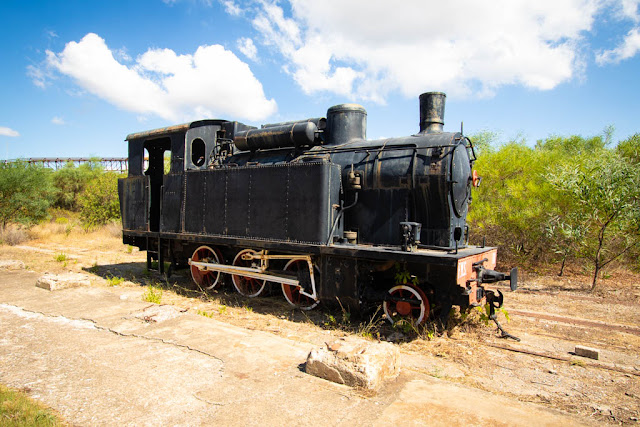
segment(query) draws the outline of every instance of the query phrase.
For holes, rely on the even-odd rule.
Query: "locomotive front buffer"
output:
[[[495,322],[498,329],[501,333],[501,337],[513,339],[520,342],[520,339],[506,332],[502,327],[497,319],[496,310],[502,307],[503,303],[503,294],[500,289],[491,290],[484,287],[485,284],[492,284],[508,280],[510,285],[509,287],[512,292],[518,289],[518,268],[512,268],[509,274],[495,271],[497,255],[497,249],[493,248],[487,252],[463,258],[458,261],[458,284],[462,289],[463,296],[468,296],[469,300],[469,306],[481,306],[484,299],[488,307],[488,317]]]

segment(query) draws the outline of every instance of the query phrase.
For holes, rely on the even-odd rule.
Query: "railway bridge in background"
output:
[[[3,163],[11,163],[19,160],[31,165],[49,168],[56,170],[63,168],[66,164],[71,163],[77,167],[78,166],[85,163],[100,163],[105,171],[110,171],[124,173],[128,172],[128,158],[118,158],[76,157],[70,157],[64,158],[31,158],[8,160],[4,160]]]

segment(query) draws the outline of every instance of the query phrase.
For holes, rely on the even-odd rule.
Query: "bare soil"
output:
[[[167,280],[154,271],[146,270],[144,253],[122,244],[118,228],[88,233],[78,231],[66,232],[45,226],[36,231],[36,239],[16,246],[0,246],[0,260],[23,260],[28,269],[39,273],[70,271],[86,272],[92,275],[92,286],[144,296],[145,287],[152,285],[162,289],[162,302],[245,329],[258,330],[299,341],[320,345],[332,337],[357,334],[373,339],[391,339],[397,342],[403,355],[404,371],[431,375],[458,385],[486,391],[497,397],[535,403],[570,414],[581,423],[637,424],[640,417],[640,314],[637,307],[640,302],[640,275],[620,269],[601,281],[596,292],[588,293],[590,277],[574,270],[563,276],[538,276],[521,272],[520,289],[514,293],[507,292],[507,287],[499,287],[505,294],[505,313],[500,313],[501,323],[509,333],[521,338],[520,342],[499,338],[493,324],[486,324],[478,311],[454,315],[454,325],[442,332],[432,324],[417,331],[396,331],[377,315],[368,314],[360,318],[353,314],[320,307],[310,312],[294,311],[283,298],[279,286],[273,286],[270,296],[247,299],[234,292],[230,283],[207,293],[195,288],[187,271],[179,271]],[[573,355],[576,344],[600,349],[600,359],[596,361]],[[112,287],[109,280],[114,277],[126,280]]]

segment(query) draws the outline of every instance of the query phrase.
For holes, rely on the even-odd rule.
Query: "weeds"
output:
[[[117,286],[121,284],[125,281],[125,278],[116,276],[111,276],[106,279],[110,287],[111,286]]]
[[[482,323],[486,326],[490,324],[492,320],[490,316],[490,308],[489,303],[485,303],[484,307],[476,307],[476,309],[479,314],[479,318]],[[497,313],[502,313],[505,317],[507,324],[510,320],[510,317],[507,311],[502,307],[498,308],[494,308]],[[466,315],[465,318],[466,320]]]
[[[163,293],[161,288],[150,285],[147,288],[147,289],[143,295],[143,300],[147,302],[158,304],[162,303],[161,302],[162,294]]]
[[[201,310],[197,310],[197,314],[208,318],[212,318],[213,317],[213,313],[212,312],[208,312]]]
[[[16,226],[8,225],[3,229],[0,226],[0,244],[6,244],[10,246],[13,246],[21,244],[30,239],[27,231],[22,228]]]
[[[331,314],[327,314],[327,319],[324,323],[325,326],[335,328],[348,330],[350,326],[351,322],[351,314],[349,310],[345,309],[338,297],[336,297],[336,301],[337,300],[341,308],[341,316],[340,320]]]
[[[133,250],[133,246],[129,245],[128,244],[126,249],[127,253],[131,254]]]
[[[365,338],[373,340],[374,339],[380,339],[380,328],[384,322],[384,319],[378,316],[381,306],[378,306],[374,314],[370,317],[369,321],[365,323],[361,323],[358,327],[356,334]]]
[[[443,375],[440,368],[437,366],[435,366],[431,375],[432,376],[436,378],[443,378]]]
[[[417,326],[414,323],[402,318],[392,324],[393,329],[404,334],[404,335],[408,335],[412,334],[419,335],[419,331]]]
[[[97,261],[94,261],[94,262],[91,267],[90,266],[87,270],[93,274],[97,274],[99,270],[99,267]]]
[[[218,310],[221,315],[223,315],[227,313],[227,306],[225,305],[221,305]]]
[[[48,409],[43,405],[31,399],[22,392],[16,391],[0,385],[0,425],[5,426],[59,426],[63,425],[62,421],[57,418],[52,411]]]
[[[54,258],[55,261],[60,262],[64,262],[68,260],[68,256],[64,253],[58,253]]]
[[[410,273],[406,268],[406,265],[403,269],[398,262],[395,265],[396,272],[395,275],[395,283],[398,285],[405,284],[412,284],[416,286],[418,285],[418,278]]]

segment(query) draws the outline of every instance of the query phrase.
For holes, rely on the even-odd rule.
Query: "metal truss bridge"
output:
[[[100,163],[105,171],[110,171],[124,173],[128,172],[128,158],[87,158],[72,157],[68,158],[33,158],[19,159],[22,161],[30,165],[41,166],[57,170],[62,168],[69,163],[73,163],[76,167],[84,163]],[[18,160],[4,160],[3,163],[11,163]]]

